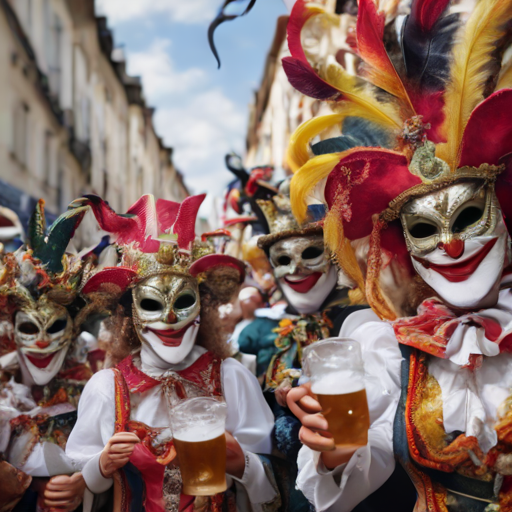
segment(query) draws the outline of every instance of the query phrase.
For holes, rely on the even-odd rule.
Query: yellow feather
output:
[[[342,125],[345,118],[351,116],[363,118],[379,125],[388,130],[397,130],[401,127],[397,119],[394,120],[378,110],[363,107],[359,104],[344,101],[336,105],[336,114],[317,117],[310,120],[300,125],[292,135],[289,143],[287,155],[287,160],[293,172],[295,172],[310,159],[310,141],[325,130],[334,126]]]
[[[324,238],[325,242],[334,255],[337,263],[344,273],[354,281],[364,298],[365,284],[363,274],[356,258],[355,253],[348,239],[344,235],[343,225],[340,213],[334,208],[327,213],[324,223]]]
[[[447,142],[437,146],[437,156],[446,161],[454,171],[457,167],[460,159],[460,149],[463,133],[468,120],[472,111],[483,99],[483,93],[488,74],[486,67],[498,41],[505,34],[505,25],[512,16],[512,2],[508,0],[480,0],[467,23],[461,41],[455,46],[453,51],[454,55],[450,81],[445,94],[445,118],[443,129]]]
[[[309,142],[326,129],[341,124],[346,115],[343,114],[335,114],[317,117],[303,123],[297,128],[290,138],[288,149],[288,162],[291,168],[294,173],[309,160],[310,156],[309,146]]]
[[[305,221],[307,216],[307,197],[319,181],[327,177],[346,152],[342,152],[316,156],[303,165],[293,176],[290,185],[290,198],[292,211],[298,222],[301,223]]]
[[[495,90],[499,90],[508,88],[512,88],[512,63],[509,62],[507,66],[503,67],[499,75],[498,81]]]
[[[404,120],[400,113],[399,109],[391,102],[382,102],[377,100],[361,82],[359,78],[349,74],[343,67],[336,63],[332,63],[327,66],[325,77],[327,82],[341,92],[349,100],[360,107],[359,113],[349,115],[357,115],[378,123],[388,126],[394,129],[402,129]],[[366,112],[365,116],[361,112]]]

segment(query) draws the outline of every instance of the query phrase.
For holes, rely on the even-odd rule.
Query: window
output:
[[[44,6],[45,18],[45,47],[46,53],[47,69],[50,91],[59,99],[61,90],[61,59],[62,37],[62,25],[59,18],[52,9],[50,0],[45,0]]]
[[[53,134],[49,131],[45,131],[44,138],[44,143],[43,152],[44,150],[43,159],[43,181],[46,186],[50,183],[52,173],[53,157],[52,151],[53,139]]]
[[[29,109],[27,105],[21,102],[16,108],[14,112],[13,127],[13,153],[18,162],[24,166],[27,166],[28,160],[28,123]]]

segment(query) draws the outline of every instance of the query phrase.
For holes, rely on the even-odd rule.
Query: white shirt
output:
[[[255,453],[271,453],[271,433],[274,423],[273,414],[264,399],[257,379],[243,366],[234,359],[228,358],[222,364],[222,386],[227,409],[226,429],[237,439],[245,453],[247,462],[244,475],[237,483],[237,490],[244,491],[254,511],[261,510],[262,505],[273,500],[277,495],[267,477],[262,463]],[[96,373],[87,384],[81,396],[78,408],[78,420],[67,442],[66,453],[73,461],[77,471],[81,470],[89,490],[95,493],[100,493],[108,489],[112,484],[112,479],[105,479],[101,474],[99,467],[99,457],[108,440],[113,436],[115,428],[115,387],[113,371],[107,369]],[[131,419],[142,422],[154,428],[168,427],[169,423],[167,400],[161,386],[158,385],[140,394],[132,402]],[[188,358],[191,364],[206,350],[196,345]],[[144,357],[141,353],[143,371],[147,369],[144,365]],[[86,507],[90,499],[86,499],[84,503]]]
[[[353,338],[361,344],[365,370],[365,379],[371,423],[368,435],[368,445],[359,449],[347,463],[330,471],[322,464],[319,453],[303,446],[298,457],[299,474],[297,485],[318,511],[350,512],[355,506],[381,486],[393,472],[395,465],[392,442],[394,420],[400,395],[400,369],[402,356],[391,324],[381,320],[370,310],[362,310],[351,314],[343,324],[340,336]],[[512,354],[495,352],[496,356],[484,356],[481,368],[472,371],[450,360],[431,356],[428,361],[429,373],[435,377],[441,388],[443,403],[443,421],[446,432],[460,431],[476,436],[483,451],[487,451],[498,442],[494,425],[498,418],[500,405],[510,396],[512,385]],[[448,343],[448,347],[456,345],[460,354],[475,351],[475,339],[483,338],[483,330],[463,319]],[[505,334],[510,332],[512,324],[512,294],[510,290],[505,290],[500,293],[500,299],[496,307],[481,312],[481,316],[499,319]]]
[[[393,450],[393,423],[400,395],[400,368],[402,357],[392,326],[382,321],[370,310],[360,310],[350,315],[343,324],[339,337],[350,337],[360,343],[365,367],[365,382],[370,414],[370,426],[367,445],[357,450],[348,463],[340,466],[331,471],[327,470],[320,459],[320,453],[303,446],[300,451],[298,459],[299,473],[297,480],[297,486],[314,506],[318,512],[328,511],[349,512],[359,503],[376,490],[392,475],[395,465]]]

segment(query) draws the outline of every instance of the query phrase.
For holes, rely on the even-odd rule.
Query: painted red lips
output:
[[[156,334],[165,346],[172,347],[176,347],[180,346],[184,335],[186,331],[190,325],[188,325],[178,330],[169,329],[165,330],[159,330],[148,328],[148,330]]]
[[[286,281],[287,285],[295,291],[299,293],[306,293],[310,291],[315,285],[323,274],[320,272],[316,272],[309,275],[300,280],[293,280],[295,281],[290,280],[286,277],[283,279]]]
[[[45,368],[50,364],[56,354],[56,352],[54,352],[44,357],[38,357],[34,355],[25,354],[28,360],[36,367],[40,369]]]
[[[450,282],[462,282],[468,279],[475,271],[483,260],[490,252],[498,240],[498,238],[493,238],[483,246],[481,250],[476,253],[471,257],[461,262],[450,265],[442,265],[434,264],[426,260],[413,256],[414,259],[422,264],[425,268],[433,270],[441,275]]]

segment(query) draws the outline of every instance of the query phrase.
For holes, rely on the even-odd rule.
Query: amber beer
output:
[[[183,401],[178,405],[172,408],[170,416],[175,448],[178,456],[183,485],[183,493],[190,496],[211,496],[227,490],[226,475],[226,450],[225,423],[227,412],[227,407],[225,403],[210,397],[197,397]]]
[[[368,430],[370,425],[366,391],[364,388],[354,392],[339,394],[316,394],[319,402],[322,408],[322,413],[328,422],[329,430],[333,437],[336,445],[355,445],[359,446],[366,445],[368,441]]]
[[[227,489],[226,478],[226,440],[223,429],[219,435],[206,440],[198,441],[192,441],[194,431],[190,432],[191,436],[184,436],[190,440],[184,440],[174,437],[174,443],[178,454],[183,484],[183,493],[192,496],[211,496],[224,491]],[[197,433],[199,437],[203,437],[201,433]]]
[[[328,430],[333,437],[336,445],[345,445],[362,446],[367,444],[370,422],[364,378],[364,371],[360,345],[352,339],[332,338],[309,345],[304,351],[302,363],[305,375],[309,377],[311,384],[311,390],[316,396],[322,408],[322,412],[328,423]]]

